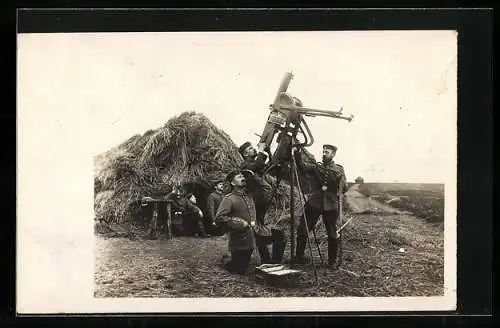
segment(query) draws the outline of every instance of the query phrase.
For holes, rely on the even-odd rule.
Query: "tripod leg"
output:
[[[322,255],[319,244],[317,238],[315,230],[315,226],[313,224],[312,229],[312,230],[314,238],[317,248],[317,249],[320,259],[322,266],[324,263]]]
[[[321,265],[325,264],[324,263],[323,257],[321,252],[315,229],[315,225],[312,225],[312,230],[314,239],[317,249],[320,259]],[[300,192],[302,196],[302,200],[305,205],[306,202],[305,197],[301,189]],[[299,187],[300,189],[300,184]]]
[[[342,262],[343,249],[342,244],[342,233],[340,233],[340,235],[338,239],[338,248],[337,263],[336,268],[339,268],[341,266]]]
[[[305,226],[306,227],[307,239],[307,243],[311,259],[311,263],[312,265],[316,283],[318,282],[318,278],[316,268],[312,251],[312,247],[311,242],[309,236],[309,229],[305,211],[303,204],[302,204],[301,204]],[[296,163],[295,160],[295,156],[292,155],[292,173],[292,182],[294,175],[297,180],[297,184],[298,190],[300,195],[302,195],[302,192],[299,180]],[[291,191],[293,195],[293,188]],[[301,203],[302,203],[302,199],[301,198]]]

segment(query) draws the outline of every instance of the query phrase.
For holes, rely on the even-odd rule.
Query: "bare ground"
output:
[[[336,271],[322,267],[318,268],[318,283],[315,282],[311,265],[301,266],[305,273],[299,280],[286,286],[278,286],[256,279],[253,268],[259,261],[254,252],[248,276],[231,275],[220,266],[220,257],[227,252],[227,240],[225,236],[203,239],[186,237],[169,240],[132,240],[125,238],[107,238],[96,235],[95,297],[231,297],[336,296],[434,296],[443,295],[443,274],[444,270],[443,223],[430,223],[410,215],[388,208],[384,210],[368,214],[354,214],[355,218],[343,233],[343,261],[341,269]],[[323,258],[327,255],[326,238],[322,223],[317,233]],[[364,204],[360,197],[356,202],[365,207],[365,213],[369,213],[371,205]],[[320,260],[314,248],[315,262],[319,265]],[[284,258],[289,258],[289,246]],[[369,200],[370,204],[381,207]]]

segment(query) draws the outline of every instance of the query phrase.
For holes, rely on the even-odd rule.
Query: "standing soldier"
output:
[[[258,175],[258,176],[262,176],[264,170],[266,165],[266,161],[269,156],[264,152],[265,144],[266,143],[262,143],[257,146],[257,151],[250,142],[244,142],[238,149],[239,153],[240,153],[244,160],[243,164],[241,165],[241,169],[247,169],[252,171]]]
[[[271,186],[264,180],[262,175],[265,169],[267,156],[264,152],[265,144],[259,144],[257,152],[250,142],[246,142],[238,149],[244,160],[240,167],[243,170],[249,170],[254,173],[247,183],[247,189],[254,199],[256,208],[256,214],[260,221],[263,221],[265,213],[270,201],[270,197],[266,197],[265,190],[271,189]]]
[[[339,236],[336,231],[339,214],[339,199],[347,189],[346,179],[343,167],[335,163],[333,159],[336,155],[337,147],[325,144],[323,147],[323,159],[322,163],[315,164],[306,164],[301,159],[302,154],[300,150],[296,153],[297,159],[297,165],[303,170],[313,173],[319,180],[321,187],[315,190],[311,196],[307,201],[304,208],[307,221],[307,226],[310,231],[314,227],[320,215],[322,215],[328,237],[328,267],[335,267],[337,253],[339,245]],[[307,241],[308,232],[305,223],[305,218],[302,216],[297,233],[296,258],[296,263],[305,263],[304,253]]]
[[[239,151],[245,161],[240,166],[243,172],[251,172],[246,176],[247,184],[247,191],[254,199],[256,210],[256,221],[257,225],[254,229],[256,236],[258,250],[262,263],[280,263],[283,257],[286,244],[284,232],[275,225],[265,225],[265,214],[270,204],[271,200],[272,186],[263,179],[263,175],[266,165],[267,155],[264,153],[265,143],[262,143],[257,146],[257,150],[252,146],[250,142],[246,142],[239,147]],[[272,256],[268,250],[268,244],[272,244]]]
[[[214,191],[207,196],[207,205],[208,213],[207,213],[209,224],[212,230],[216,230],[215,218],[216,216],[217,210],[221,202],[224,195],[224,181],[217,181],[214,187]],[[211,231],[214,232],[216,231]]]

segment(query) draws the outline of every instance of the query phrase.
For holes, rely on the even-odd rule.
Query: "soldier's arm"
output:
[[[172,192],[169,193],[163,198],[167,201],[172,201],[172,200],[174,197],[174,193]]]
[[[210,194],[207,199],[207,205],[209,218],[213,220],[215,219],[216,211],[217,210],[215,207],[215,199],[213,195],[211,194]]]
[[[339,187],[343,194],[344,193],[348,190],[347,183],[345,173],[343,166],[337,164],[336,167],[335,173],[337,178],[339,181]]]
[[[200,208],[189,200],[188,201],[187,199],[186,204],[189,209],[190,210],[202,217],[203,215],[203,213]]]
[[[259,153],[256,158],[256,159],[250,162],[243,162],[240,166],[241,169],[247,169],[252,171],[255,173],[259,174],[265,169],[266,165],[267,155],[264,153]]]
[[[259,172],[265,168],[266,166],[267,156],[268,158],[267,154],[263,153],[264,152],[259,152],[255,160],[254,166],[255,168],[254,172]]]
[[[295,158],[298,168],[304,172],[309,173],[315,173],[318,169],[316,163],[309,163],[311,162],[306,161],[304,157],[308,157],[299,149],[295,154]],[[312,162],[312,158],[311,161]]]
[[[272,199],[273,188],[272,187],[269,183],[262,178],[261,180],[260,189],[260,190],[263,195],[264,200],[266,204],[270,203]]]
[[[217,210],[215,218],[215,224],[220,225],[235,229],[239,226],[244,226],[249,224],[246,221],[240,218],[234,217],[230,215],[232,208],[232,200],[228,197],[224,197],[221,202]]]
[[[348,188],[347,180],[345,174],[343,174],[343,179],[342,177],[343,185],[343,191],[344,193],[347,192]]]

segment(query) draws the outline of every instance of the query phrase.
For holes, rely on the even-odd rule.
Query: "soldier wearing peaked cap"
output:
[[[333,151],[334,152],[338,151],[337,150],[337,147],[333,145],[327,144],[323,145],[324,150],[325,149],[329,149]]]
[[[266,165],[267,155],[264,151],[265,147],[265,143],[259,143],[256,150],[250,142],[245,142],[239,147],[239,151],[244,160],[240,167],[244,172],[249,170],[255,174],[247,175],[247,190],[254,200],[255,204],[257,225],[254,229],[256,233],[257,246],[262,263],[280,263],[284,253],[286,243],[284,232],[276,226],[265,225],[265,214],[271,203],[271,194],[272,188],[270,184],[266,182],[263,175]],[[267,246],[272,244],[272,254],[270,254]]]
[[[217,210],[224,196],[225,184],[223,180],[220,180],[215,183],[213,187],[213,191],[209,195],[206,201],[207,207],[207,211],[210,228],[211,233],[219,234],[217,226],[215,223],[215,219]]]
[[[224,195],[224,181],[217,181],[213,187],[213,191],[208,195],[207,200],[208,216],[211,221],[214,222],[216,212],[219,205]]]
[[[300,151],[296,153],[297,164],[301,170],[310,173],[316,177],[320,187],[316,189],[307,201],[305,205],[305,213],[309,230],[314,227],[320,215],[322,215],[328,236],[328,263],[330,267],[334,267],[338,248],[338,236],[336,232],[337,221],[339,216],[339,199],[347,190],[347,184],[344,170],[342,166],[334,162],[334,158],[337,150],[336,146],[325,144],[323,147],[323,159],[322,163],[314,164],[309,164],[302,161],[302,154]],[[304,255],[307,239],[308,232],[305,223],[305,218],[302,217],[297,231],[296,258],[297,262],[306,262]]]
[[[218,208],[215,220],[217,225],[224,227],[228,231],[229,239],[229,250],[232,256],[223,258],[223,264],[229,272],[244,274],[248,267],[251,255],[256,247],[259,251],[263,263],[274,262],[278,263],[282,259],[285,247],[284,239],[278,238],[272,226],[265,225],[257,215],[255,199],[246,189],[247,179],[245,176],[245,171],[235,170],[227,175],[227,180],[232,187],[232,191],[223,198]],[[272,244],[273,251],[272,258],[270,256],[264,257],[262,251],[268,244]],[[264,194],[270,194],[270,190],[266,190]]]
[[[255,237],[251,228],[256,222],[255,205],[253,199],[245,190],[246,184],[246,180],[241,171],[236,170],[229,173],[225,180],[230,183],[233,188],[233,190],[223,198],[218,208],[215,218],[216,224],[225,228],[228,232],[229,240],[228,245],[231,257],[222,257],[223,264],[230,273],[245,274],[249,264],[251,256],[255,247]]]
[[[247,141],[241,145],[238,149],[238,151],[244,160],[240,168],[243,169],[247,169],[252,171],[258,175],[261,176],[266,165],[266,161],[268,157],[264,150],[265,144],[259,144],[255,150],[251,143]]]

